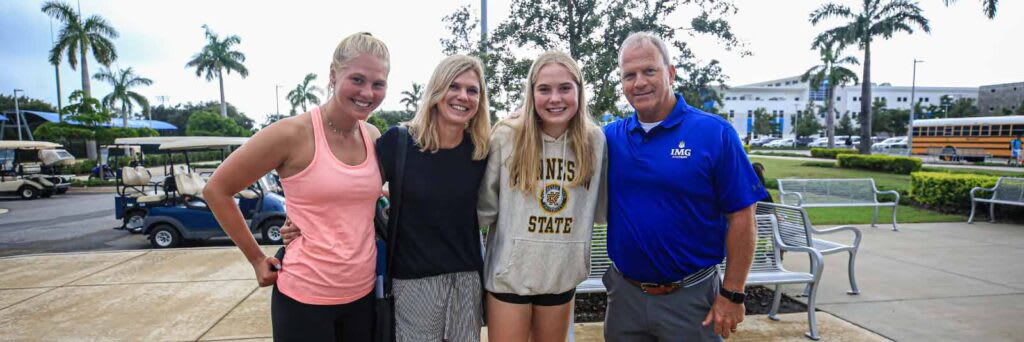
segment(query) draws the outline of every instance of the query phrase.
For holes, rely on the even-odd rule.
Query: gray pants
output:
[[[677,290],[667,295],[649,295],[642,292],[640,288],[626,281],[621,273],[614,267],[610,267],[603,277],[603,282],[608,292],[608,303],[604,327],[604,336],[607,341],[722,341],[721,337],[714,333],[713,324],[703,328],[702,323],[712,306],[717,295],[720,283],[717,273],[701,282]]]
[[[429,341],[433,342],[448,341],[470,342],[479,341],[482,323],[482,289],[478,272],[462,272],[415,279],[394,279],[393,290],[395,301],[395,324],[397,342],[414,341]]]

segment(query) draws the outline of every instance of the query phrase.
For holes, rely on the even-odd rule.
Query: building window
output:
[[[801,100],[799,99],[801,98],[797,97],[793,99],[795,100],[794,101],[798,102]]]
[[[755,99],[756,101],[760,101],[763,100],[759,97],[756,97]]]
[[[734,111],[732,110],[729,111],[729,116],[730,118],[734,118],[735,116]]]
[[[836,100],[837,101],[841,101],[841,97],[837,97]]]
[[[996,89],[991,89],[991,93],[995,93],[996,91]]]
[[[925,99],[924,97],[924,102],[930,102],[930,98],[926,97]]]

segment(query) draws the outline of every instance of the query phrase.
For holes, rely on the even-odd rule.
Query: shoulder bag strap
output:
[[[402,189],[408,145],[409,135],[407,128],[403,126],[399,126],[398,142],[396,144],[396,156],[395,177],[389,186],[389,190],[391,198],[391,208],[388,223],[389,229],[387,240],[387,266],[388,273],[393,273],[393,263],[397,239],[397,229],[402,201]],[[389,290],[392,282],[388,281]]]

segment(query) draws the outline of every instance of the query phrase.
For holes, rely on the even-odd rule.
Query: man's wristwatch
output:
[[[723,287],[720,287],[719,294],[735,304],[743,304],[746,297],[746,295],[744,292],[733,292],[728,290]]]

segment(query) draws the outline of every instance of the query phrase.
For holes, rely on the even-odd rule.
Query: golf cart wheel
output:
[[[171,248],[179,246],[183,239],[176,229],[168,225],[160,225],[151,232],[150,237],[151,244],[156,248]]]
[[[19,196],[23,199],[27,200],[36,199],[39,195],[39,191],[31,186],[26,186],[21,187],[18,191]]]
[[[143,223],[146,213],[145,211],[139,210],[129,212],[125,217],[124,222],[124,229],[125,229],[132,233],[140,233],[143,228]]]
[[[280,231],[284,224],[284,220],[279,218],[272,219],[268,219],[261,227],[262,234],[262,238],[264,243],[275,244],[282,244],[283,240]]]
[[[56,191],[57,194],[62,194],[66,193],[69,189],[70,188],[58,188]]]

